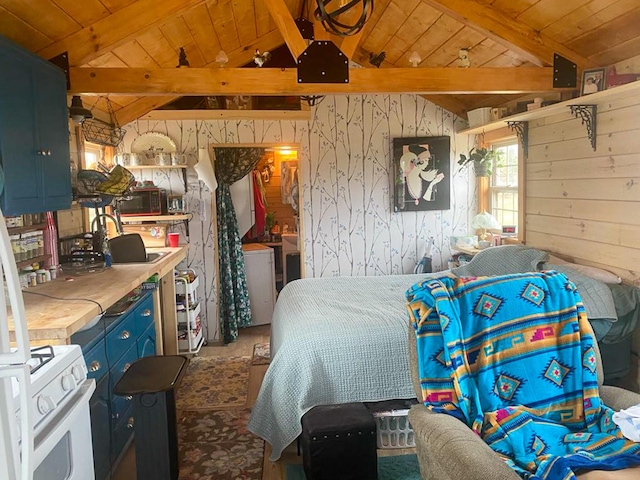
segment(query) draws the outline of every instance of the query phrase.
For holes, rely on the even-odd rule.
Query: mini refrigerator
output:
[[[244,244],[243,249],[245,262],[245,266],[252,316],[252,325],[270,324],[275,304],[276,298],[275,270],[274,261],[274,250],[270,247],[258,244]]]

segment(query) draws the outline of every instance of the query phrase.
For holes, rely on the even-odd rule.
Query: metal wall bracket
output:
[[[297,62],[298,83],[302,84],[309,83],[349,83],[349,60],[331,40],[326,41],[313,41],[302,54],[298,57]]]
[[[515,132],[519,139],[522,145],[523,153],[525,158],[528,158],[528,122],[524,121],[507,121],[507,125],[511,130]]]
[[[569,60],[555,53],[553,67],[554,71],[553,80],[553,88],[576,88],[577,84],[577,65]]]
[[[597,105],[589,104],[587,105],[569,105],[570,110],[575,118],[580,118],[583,125],[586,125],[588,137],[591,143],[593,150],[596,151],[597,131],[596,132],[597,109]]]
[[[66,77],[67,85],[67,90],[70,90],[69,64],[68,57],[68,52],[64,52],[48,60],[58,67],[62,69]]]

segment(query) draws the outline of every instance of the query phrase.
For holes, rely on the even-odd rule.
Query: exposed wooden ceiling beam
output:
[[[307,44],[303,38],[284,0],[263,0],[282,35],[288,48],[295,60],[301,55],[307,47]]]
[[[42,57],[47,59],[52,58],[66,51],[69,55],[70,66],[78,66],[83,65],[97,58],[103,54],[141,34],[144,30],[166,21],[166,18],[178,15],[182,12],[202,2],[202,0],[138,0],[100,20],[37,52]]]
[[[358,32],[358,33],[344,37],[340,45],[340,50],[350,59],[352,59],[363,36],[364,28]],[[362,13],[362,3],[358,6],[354,7],[344,15],[347,15],[346,24],[354,24],[355,22]]]
[[[529,68],[411,68],[377,69],[362,68],[350,70],[350,83],[298,84],[296,69],[196,68],[168,69],[118,68],[70,68],[71,94],[118,94],[143,96],[150,95],[274,95],[341,94],[394,93],[445,93],[452,94],[475,93],[513,93],[547,91],[552,89],[553,68]]]
[[[467,119],[467,112],[469,109],[466,99],[467,95],[463,96],[461,95],[445,95],[421,95],[424,99],[464,119]]]
[[[484,4],[471,0],[421,0],[427,4],[458,20],[465,25],[478,31],[537,65],[552,65],[555,52],[577,64],[582,69],[596,66],[592,61],[557,42],[490,5]]]
[[[142,97],[125,107],[115,112],[115,116],[119,125],[125,125],[158,108],[176,99],[176,96],[150,96],[146,97]]]
[[[234,67],[243,65],[251,61],[253,57],[255,49],[263,51],[270,51],[283,44],[283,37],[277,29],[272,31],[256,39],[245,47],[241,47],[228,53],[229,59],[229,65]],[[132,121],[137,119],[151,111],[160,107],[174,100],[179,97],[175,96],[154,96],[148,97],[144,96],[136,100],[130,104],[118,110],[115,114],[120,125],[124,125]],[[214,62],[206,66],[211,66]]]

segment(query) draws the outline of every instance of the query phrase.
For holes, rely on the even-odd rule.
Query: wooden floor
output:
[[[270,325],[264,325],[242,329],[236,342],[226,346],[211,346],[203,347],[199,355],[206,356],[232,357],[237,356],[252,356],[254,343],[260,343],[269,342]],[[277,463],[271,462],[267,459],[270,453],[269,445],[265,443],[266,447],[262,480],[284,480],[284,464],[300,462],[294,449],[285,452]],[[247,407],[251,408],[255,402],[260,389],[261,382],[269,365],[252,365],[250,369],[248,393],[247,398]],[[134,445],[132,444],[125,454],[115,473],[113,480],[136,480],[135,458]]]
[[[232,357],[237,356],[252,356],[254,344],[259,343],[269,342],[270,325],[259,326],[246,328],[241,330],[237,341],[227,346],[211,346],[203,347],[199,355],[206,356]],[[265,453],[262,480],[285,480],[285,464],[301,463],[301,457],[298,457],[294,446],[289,446],[282,454],[280,459],[276,462],[269,462],[270,446],[265,442]],[[259,392],[262,381],[268,365],[251,365],[250,369],[248,393],[246,407],[252,408]],[[113,480],[136,480],[134,446],[132,445],[125,454],[115,473]],[[416,449],[400,449],[396,450],[378,450],[378,455],[392,455],[414,453]]]

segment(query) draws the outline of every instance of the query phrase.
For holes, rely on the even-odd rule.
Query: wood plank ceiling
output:
[[[640,55],[640,37],[637,26],[640,21],[640,2],[635,0],[425,0],[376,0],[373,14],[360,38],[352,59],[369,68],[368,54],[387,53],[382,68],[410,67],[409,57],[415,50],[421,57],[420,67],[442,67],[459,68],[459,49],[468,49],[472,67],[518,68],[551,65],[553,51],[560,52],[583,68],[609,65]],[[68,50],[71,66],[82,67],[151,68],[176,67],[180,47],[184,47],[191,67],[216,67],[215,58],[221,49],[231,58],[227,67],[237,67],[251,61],[255,50],[271,50],[285,42],[264,0],[0,0],[0,33],[47,59]],[[119,122],[125,123],[174,98],[169,96],[143,97],[110,94],[109,98]],[[429,99],[458,114],[480,106],[500,104],[508,100],[508,96],[464,95],[432,95]],[[277,0],[284,3],[294,18],[300,16],[304,4],[311,11],[314,0]],[[86,96],[84,100],[86,106],[107,112],[107,103],[104,98]],[[352,40],[347,48],[351,50],[356,42]],[[332,37],[339,46],[342,39]]]

